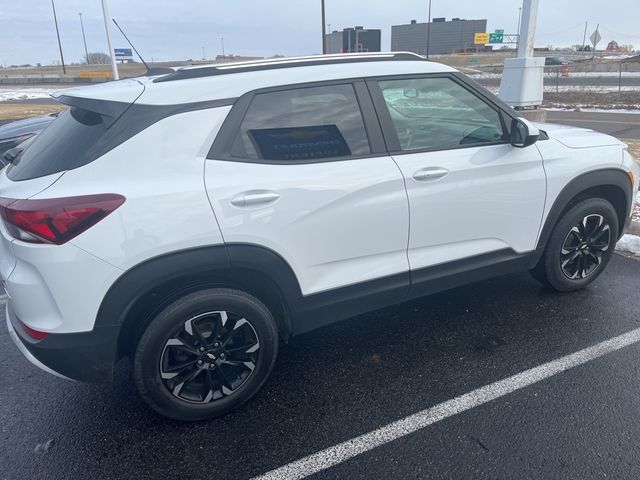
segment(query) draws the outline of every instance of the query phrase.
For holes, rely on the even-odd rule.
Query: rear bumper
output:
[[[109,382],[112,378],[116,357],[119,326],[100,327],[90,332],[71,334],[51,334],[40,341],[33,341],[24,333],[13,310],[9,301],[6,307],[6,319],[10,337],[27,360],[36,366],[49,373],[65,379],[87,382]]]

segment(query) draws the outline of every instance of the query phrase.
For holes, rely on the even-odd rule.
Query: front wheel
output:
[[[178,420],[193,421],[216,417],[231,411],[248,400],[261,388],[271,371],[277,354],[278,340],[276,324],[267,307],[256,298],[242,291],[226,289],[210,289],[189,294],[170,305],[152,320],[139,341],[134,360],[134,378],[140,394],[149,405],[161,414]]]
[[[618,217],[614,208],[608,201],[600,198],[590,198],[579,203],[566,212],[558,222],[551,235],[541,260],[532,272],[533,276],[557,291],[566,292],[582,289],[592,282],[603,272],[610,260],[615,248],[619,230]]]

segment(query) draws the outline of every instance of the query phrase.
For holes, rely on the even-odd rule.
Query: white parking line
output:
[[[7,301],[8,297],[6,294],[0,294],[0,305],[2,305],[6,304],[6,299]]]
[[[522,372],[507,378],[482,387],[399,420],[380,428],[300,459],[257,477],[253,480],[286,480],[302,479],[353,458],[361,454],[427,427],[443,420],[497,399],[575,367],[579,366],[607,354],[640,342],[640,328],[563,357]]]

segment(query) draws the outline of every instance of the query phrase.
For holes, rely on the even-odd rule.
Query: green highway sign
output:
[[[489,43],[492,44],[498,44],[503,43],[503,32],[499,33],[495,32],[497,33],[490,33],[489,36]]]

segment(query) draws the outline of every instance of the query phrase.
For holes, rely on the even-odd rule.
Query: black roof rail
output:
[[[385,52],[381,53],[360,53],[332,55],[320,55],[316,56],[284,58],[261,60],[251,62],[229,63],[224,63],[199,67],[184,67],[173,72],[153,80],[154,83],[223,75],[228,74],[299,67],[339,64],[364,63],[386,61],[426,61],[425,57],[409,52]]]

